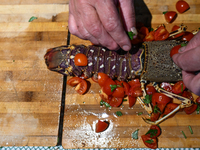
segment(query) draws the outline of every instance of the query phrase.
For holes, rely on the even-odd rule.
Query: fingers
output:
[[[189,89],[194,93],[200,96],[200,85],[199,87],[200,83],[200,73],[196,75],[192,73],[184,71],[182,71],[182,75],[183,81],[187,88]]]

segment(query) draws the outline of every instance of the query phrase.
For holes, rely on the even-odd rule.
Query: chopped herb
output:
[[[111,107],[108,103],[102,100],[100,102],[100,106],[106,105],[104,106],[108,107]]]
[[[185,139],[187,139],[187,138],[184,132],[182,131],[181,131]]]
[[[148,95],[148,93],[145,97],[145,99],[143,99],[143,100],[145,104],[150,104],[152,99],[152,95]]]
[[[118,116],[122,116],[123,115],[121,111],[117,111],[116,114]]]
[[[192,130],[191,126],[188,126],[191,134],[193,134],[193,130]]]
[[[138,139],[138,133],[139,129],[138,129],[132,133],[132,138],[134,139]]]
[[[127,99],[123,99],[123,101],[127,101]]]
[[[38,18],[33,16],[29,19],[29,22],[31,22],[36,19]]]
[[[165,11],[165,12],[162,13],[165,14],[169,11]]]
[[[152,29],[151,27],[150,31],[154,31],[153,27]]]
[[[15,60],[12,61],[15,62]]]
[[[140,112],[137,114],[138,116],[143,114],[143,112]]]
[[[186,43],[182,43],[181,46],[182,47],[186,46],[188,44]]]
[[[155,113],[160,113],[161,115],[161,112],[157,105],[155,105],[153,111]]]
[[[151,139],[144,142],[151,144],[154,142],[153,139]]]
[[[158,131],[157,129],[151,129],[146,133],[147,134],[145,135],[150,134],[151,139],[154,135],[155,137]]]
[[[117,85],[110,85],[111,89],[111,93],[112,92],[117,88]]]
[[[183,84],[181,84],[181,92],[183,92]]]
[[[84,102],[83,102],[84,104],[86,103]]]
[[[129,30],[128,35],[131,40],[133,40],[133,36],[135,36],[135,35],[131,30],[130,32]]]
[[[197,105],[196,113],[199,114],[200,109],[200,105],[196,103]]]

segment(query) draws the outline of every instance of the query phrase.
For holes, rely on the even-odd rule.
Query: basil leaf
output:
[[[138,116],[143,114],[143,112],[140,112],[137,114]]]
[[[155,113],[160,113],[161,115],[161,112],[157,105],[155,105],[153,111]]]
[[[111,89],[111,93],[112,92],[117,88],[117,85],[110,85]]]
[[[145,104],[150,104],[152,99],[152,95],[148,95],[148,93],[145,97],[145,99],[143,99],[143,100]]]
[[[108,103],[102,100],[100,102],[100,106],[106,105],[104,106],[108,107],[111,107]]]
[[[144,142],[151,144],[154,142],[153,139],[151,139]]]
[[[128,35],[131,40],[133,40],[133,36],[135,36],[135,35],[131,30],[130,32],[129,30]]]
[[[151,129],[146,133],[147,134],[145,135],[150,134],[151,139],[154,135],[155,137],[158,131],[155,129]]]
[[[36,19],[38,18],[33,16],[29,19],[29,22],[31,22]]]
[[[122,116],[123,115],[121,111],[117,111],[116,114],[118,116]]]
[[[132,138],[134,139],[138,139],[138,133],[139,129],[138,129],[132,133]]]

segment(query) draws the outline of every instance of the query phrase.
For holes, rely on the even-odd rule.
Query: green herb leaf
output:
[[[144,142],[151,144],[154,142],[153,139],[151,139]]]
[[[148,95],[148,93],[145,97],[145,99],[143,99],[143,100],[145,104],[150,104],[152,99],[152,95]]]
[[[193,130],[192,130],[191,126],[188,126],[191,134],[193,134]]]
[[[118,116],[122,116],[123,115],[121,111],[117,111],[116,114]]]
[[[29,19],[29,22],[31,22],[36,19],[38,18],[33,16]]]
[[[181,84],[181,92],[183,92],[183,84]]]
[[[133,36],[135,36],[135,35],[131,30],[130,32],[129,30],[128,35],[131,40],[133,40]]]
[[[162,13],[165,14],[168,12],[166,11],[164,12]]]
[[[181,46],[182,47],[186,46],[188,44],[186,43],[182,43]]]
[[[127,99],[123,99],[123,101],[127,101]]]
[[[155,113],[160,113],[161,115],[161,112],[157,105],[155,105],[153,111]]]
[[[152,29],[151,27],[150,31],[154,31],[153,27]]]
[[[184,132],[182,131],[181,131],[185,139],[187,139],[187,138]]]
[[[132,133],[132,138],[134,139],[138,139],[138,133],[139,129],[138,129]]]
[[[104,106],[108,107],[111,107],[108,103],[102,100],[100,102],[100,106],[106,105]]]
[[[110,85],[111,89],[111,93],[112,92],[117,88],[117,85]]]
[[[137,114],[138,116],[143,114],[143,112],[140,112]]]
[[[200,105],[197,103],[196,102],[197,106],[196,113],[199,114],[200,109]]]
[[[158,131],[156,130],[158,129],[151,129],[146,133],[147,134],[145,135],[150,134],[151,139],[154,135],[155,137]]]

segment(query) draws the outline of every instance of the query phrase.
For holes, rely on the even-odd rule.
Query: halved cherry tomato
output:
[[[169,92],[172,92],[172,85],[171,84],[166,82],[162,82],[160,86],[160,87]]]
[[[136,97],[128,96],[129,106],[130,107],[134,106],[136,102]]]
[[[181,47],[181,45],[176,45],[178,46],[174,46],[171,50],[170,53],[170,57],[172,57],[175,53],[176,55]]]
[[[172,32],[178,30],[180,27],[176,25],[174,25],[172,29]],[[175,38],[176,38],[181,36],[185,33],[183,32],[178,34],[177,34],[172,37]]]
[[[149,128],[151,129],[145,134],[149,137],[152,138],[156,138],[161,134],[161,130],[159,126],[155,125],[153,125]]]
[[[185,107],[184,109],[185,113],[189,115],[190,114],[191,114],[196,110],[198,106],[195,104],[193,104],[193,105],[189,107]]]
[[[77,77],[74,77],[70,78],[67,82],[67,84],[73,87],[79,84],[82,80],[81,78]]]
[[[185,33],[184,31],[184,34],[182,38],[183,41],[190,41],[194,36],[194,34],[190,32],[186,31]]]
[[[163,12],[165,19],[168,23],[172,23],[174,20],[175,22],[175,20],[177,17],[177,13],[174,11],[166,11],[168,12]]]
[[[103,101],[108,103],[109,104],[112,98],[112,96],[110,95],[108,95],[102,91],[102,88],[100,91],[100,94],[99,94],[101,98]]]
[[[112,95],[114,97],[120,98],[124,98],[125,94],[125,91],[123,87],[117,87],[114,91]]]
[[[143,34],[145,37],[149,32],[149,31],[147,27],[144,26],[140,28],[139,33]]]
[[[145,36],[144,41],[154,41],[155,39],[154,34],[156,33],[153,31],[151,31]]]
[[[151,138],[146,135],[142,135],[141,137],[144,143],[147,147],[152,149],[156,149],[158,146],[157,141],[158,143],[157,138]]]
[[[102,88],[104,86],[105,82],[109,77],[107,74],[103,73],[98,73],[98,83]]]
[[[127,95],[129,94],[130,85],[126,82],[125,81],[121,81],[122,86],[123,85],[126,96]]]
[[[187,91],[184,91],[182,94],[182,96],[187,98],[191,100],[192,102],[194,99],[194,98],[191,92]]]
[[[159,111],[158,113],[155,113],[153,112],[150,117],[150,120],[153,121],[157,121],[159,119],[160,115]]]
[[[179,104],[174,103],[170,103],[168,104],[167,104],[163,113],[161,116],[162,117],[168,114],[173,111],[173,110],[179,106]],[[169,117],[172,117],[176,114],[174,114]]]
[[[111,90],[112,85],[113,86],[117,86],[118,85],[114,82],[116,81],[114,81],[110,78],[109,77],[106,81],[105,79],[105,82],[102,88],[103,92],[107,94],[108,95],[112,95],[114,91],[115,90]]]
[[[199,104],[200,104],[200,96],[196,99],[196,103]]]
[[[87,66],[88,62],[87,57],[85,54],[79,53],[77,54],[76,54],[74,58],[74,62],[76,66]]]
[[[176,4],[176,8],[179,13],[183,13],[189,9],[190,8],[189,4],[185,1],[183,0],[179,0]]]
[[[104,121],[98,120],[97,124],[96,125],[96,133],[102,132],[106,130],[107,129],[109,124],[108,123]]]
[[[87,82],[83,79],[82,78],[80,83],[77,84],[79,85],[76,85],[75,89],[77,93],[81,94],[81,95],[85,93],[87,89]]]
[[[164,26],[160,26],[155,32],[154,37],[156,42],[157,41],[161,41],[167,39],[169,37],[169,33]]]
[[[133,97],[139,97],[143,95],[143,94],[142,90],[140,86],[135,86],[137,87],[132,86],[129,90],[129,95]]]
[[[176,82],[172,88],[172,92],[176,94],[179,94],[183,92],[186,88],[185,83],[184,85],[183,81],[179,81],[177,82]]]
[[[153,95],[151,94],[156,93],[156,88],[155,90],[154,86],[148,85],[146,87],[146,93],[149,95]]]
[[[110,106],[114,107],[118,107],[122,104],[123,98],[112,97],[111,101],[109,102]]]
[[[128,82],[128,84],[132,87],[136,87],[141,86],[140,80],[138,79],[134,79]]]

